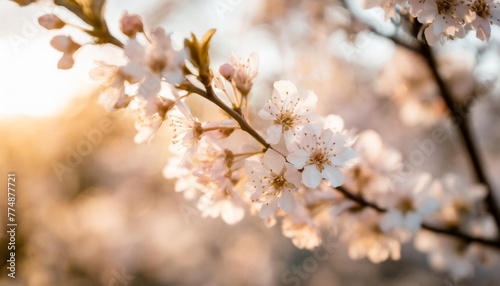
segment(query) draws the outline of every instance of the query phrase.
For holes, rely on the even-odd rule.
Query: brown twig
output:
[[[434,226],[425,223],[421,225],[423,229],[436,233],[442,234],[461,239],[469,243],[474,242],[493,247],[500,249],[500,244],[498,241],[472,236],[468,234],[459,231],[455,229],[447,229]],[[341,193],[347,198],[357,203],[361,206],[371,208],[379,212],[383,213],[387,211],[387,210],[373,203],[367,201],[363,198],[352,193],[344,187],[340,186],[341,187],[334,188]]]

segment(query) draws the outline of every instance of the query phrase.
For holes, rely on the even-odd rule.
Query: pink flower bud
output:
[[[70,69],[73,67],[74,63],[73,55],[72,54],[64,53],[60,60],[59,60],[57,65],[58,69]]]
[[[229,80],[231,80],[234,74],[234,69],[232,65],[228,63],[221,65],[219,69],[219,73],[226,79]]]
[[[38,18],[38,23],[43,27],[49,30],[56,29],[60,29],[64,27],[65,25],[66,24],[55,15],[53,14],[46,14]]]
[[[135,14],[128,14],[128,12],[125,12],[120,21],[120,28],[122,32],[126,35],[130,37],[135,37],[136,33],[143,32],[143,24],[142,19],[139,15]]]
[[[51,46],[55,49],[61,52],[66,53],[72,54],[82,46],[78,44],[73,41],[71,37],[62,35],[58,35],[53,38],[50,42]]]

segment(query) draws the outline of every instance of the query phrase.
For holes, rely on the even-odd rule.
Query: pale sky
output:
[[[63,19],[79,24],[78,19],[74,19],[71,14],[63,9],[46,6],[32,5],[22,8],[10,1],[1,1],[0,6],[0,17],[3,23],[0,28],[0,116],[23,114],[27,115],[42,116],[56,115],[61,112],[74,96],[82,95],[91,88],[98,88],[97,84],[89,79],[88,72],[92,67],[95,59],[111,60],[120,58],[121,52],[110,47],[86,47],[77,52],[75,66],[70,70],[58,70],[56,66],[61,54],[50,46],[49,42],[54,35],[68,34],[81,42],[88,42],[90,38],[71,28],[65,28],[61,31],[48,31],[38,25],[37,18],[45,13],[54,12]],[[113,34],[120,38],[118,27],[118,20],[125,10],[142,15],[146,24],[152,26],[161,25],[167,32],[174,31],[173,40],[181,45],[183,39],[192,31],[201,36],[208,28],[218,28],[218,43],[224,42],[224,34],[235,36],[242,27],[249,24],[244,15],[255,10],[255,5],[241,4],[221,12],[215,5],[216,1],[195,1],[191,2],[177,1],[174,12],[166,19],[162,19],[157,0],[134,1],[130,0],[107,1],[106,18]],[[246,36],[247,41],[254,42],[253,46],[241,45],[241,40],[221,47],[223,54],[229,56],[230,51],[242,50],[242,56],[246,56],[262,42],[254,39],[264,37],[258,31]],[[267,59],[276,59],[277,50],[268,49],[269,46],[258,48]],[[169,9],[168,1],[162,1],[162,7]],[[231,49],[240,44],[240,48]],[[193,3],[198,6],[195,10]]]

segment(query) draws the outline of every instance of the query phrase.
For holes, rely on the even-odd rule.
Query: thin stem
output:
[[[231,130],[238,129],[241,127],[237,126],[215,126],[211,127],[207,127],[203,128],[203,132],[205,132],[217,130]]]
[[[461,232],[455,229],[447,229],[434,226],[425,223],[421,225],[423,229],[436,233],[442,234],[461,239],[469,243],[474,242],[493,247],[500,249],[500,244],[498,241],[477,237],[472,236]],[[355,202],[364,207],[368,207],[382,213],[386,212],[387,210],[373,203],[367,201],[360,196],[356,195],[352,193],[344,187],[340,186],[341,187],[334,188],[341,193],[347,198]]]
[[[237,157],[241,156],[250,157],[258,154],[262,154],[263,152],[263,150],[258,150],[260,151],[249,152],[239,153],[233,154],[233,157]]]
[[[229,81],[230,84],[232,88],[233,94],[235,101],[236,106],[241,109],[241,103],[238,99],[237,95],[237,91],[232,81]]]
[[[248,124],[244,118],[238,113],[229,107],[222,101],[216,96],[211,84],[205,85],[206,91],[206,98],[210,100],[235,120],[237,121],[243,131],[245,131],[253,137],[267,149],[270,148],[270,144],[268,144],[262,136]]]

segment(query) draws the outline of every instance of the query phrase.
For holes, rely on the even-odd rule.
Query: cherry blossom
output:
[[[113,111],[127,106],[131,102],[132,97],[128,96],[125,91],[126,87],[126,76],[120,67],[114,65],[110,65],[102,62],[97,62],[98,66],[91,71],[90,75],[93,80],[102,81],[103,91],[100,95],[99,103],[105,107],[109,111]]]
[[[481,40],[485,41],[489,40],[491,33],[491,25],[493,24],[500,25],[500,3],[496,0],[470,0],[468,4],[467,4],[475,15],[474,19],[471,22],[472,27],[476,30],[476,37]]]
[[[440,198],[442,206],[436,216],[433,217],[433,221],[452,227],[457,227],[464,221],[480,213],[480,203],[484,198],[486,196],[487,192],[484,186],[469,183],[457,174],[453,173],[446,173],[439,182],[438,189],[435,190],[436,196]]]
[[[230,63],[222,66],[220,70],[221,74],[227,79],[233,81],[236,87],[241,93],[244,97],[248,94],[252,87],[254,78],[258,75],[259,58],[257,52],[252,52],[246,62],[232,54],[231,53],[230,59]]]
[[[390,209],[384,215],[381,221],[381,229],[385,231],[396,229],[402,229],[414,233],[419,229],[424,218],[428,216],[438,209],[439,205],[437,200],[430,195],[432,186],[431,175],[425,174],[418,174],[397,183],[393,192],[388,193],[384,199],[386,206]],[[402,234],[407,238],[409,236]]]
[[[298,142],[293,145],[293,151],[287,156],[287,160],[297,168],[302,170],[302,179],[305,186],[312,188],[316,188],[324,177],[332,187],[340,186],[344,181],[344,177],[340,169],[351,166],[357,155],[352,148],[346,145],[347,139],[345,135],[335,133],[330,129],[321,130],[313,125],[306,125],[298,136]]]
[[[379,263],[388,259],[399,260],[401,256],[400,243],[397,236],[385,232],[380,228],[379,223],[380,215],[373,210],[369,209],[365,209],[360,212],[345,219],[344,224],[344,232],[341,234],[344,241],[348,242],[348,254],[351,259],[361,259],[366,257],[374,263]]]
[[[359,163],[355,166],[346,172],[346,186],[349,186],[353,191],[361,193],[364,197],[372,201],[381,202],[378,198],[387,193],[394,191],[395,179],[402,170],[402,157],[401,153],[394,149],[385,146],[380,135],[373,130],[365,130],[359,134],[353,147],[359,158]]]
[[[317,97],[314,93],[310,92],[303,96],[299,94],[295,85],[288,81],[278,81],[274,83],[274,91],[272,97],[258,113],[261,118],[273,121],[273,125],[267,128],[266,139],[270,144],[278,144],[282,135],[287,144],[292,141],[297,132],[307,124],[310,124],[314,119],[314,110],[316,105]]]
[[[410,5],[416,5],[410,11],[417,11],[415,15],[421,23],[429,23],[430,25],[425,30],[426,39],[430,45],[433,45],[442,39],[442,37],[458,37],[463,38],[466,31],[462,23],[470,22],[472,18],[472,15],[468,7],[459,0],[443,0],[429,1],[409,0]]]
[[[210,184],[204,187],[208,188],[199,200],[197,206],[200,210],[203,217],[211,217],[215,218],[220,216],[223,220],[225,222],[230,225],[238,223],[243,219],[245,212],[244,203],[238,195],[234,193],[222,192],[219,190],[217,185]]]
[[[439,236],[424,230],[422,230],[416,235],[414,244],[417,249],[428,254],[428,261],[433,268],[439,271],[449,271],[452,276],[457,279],[462,279],[471,276],[474,271],[474,265],[472,261],[474,254],[471,247],[464,242],[449,237]]]
[[[297,169],[292,165],[286,162],[284,157],[272,149],[268,149],[261,160],[255,161],[248,161],[247,172],[249,179],[246,189],[250,194],[250,198],[255,202],[262,203],[260,211],[260,216],[264,218],[271,215],[279,208],[289,212],[293,211],[295,207],[295,200],[292,192],[297,191],[301,184],[300,181],[301,176]]]

